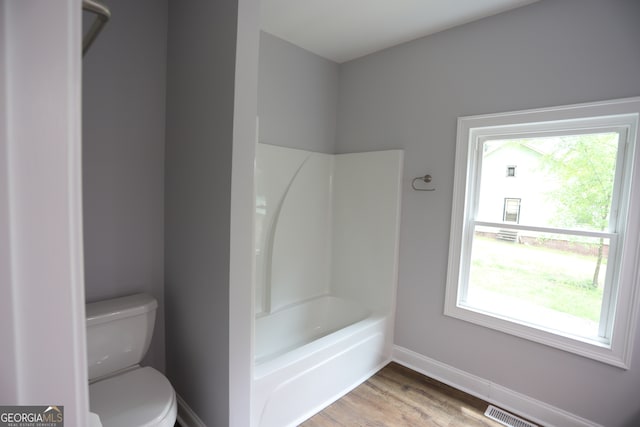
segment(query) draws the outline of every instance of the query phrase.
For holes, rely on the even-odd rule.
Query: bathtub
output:
[[[354,302],[331,296],[323,296],[256,318],[255,366],[252,398],[252,418],[254,426],[267,427],[295,426],[342,396],[365,380],[390,361],[392,343],[387,339],[391,323],[388,315],[369,310]]]

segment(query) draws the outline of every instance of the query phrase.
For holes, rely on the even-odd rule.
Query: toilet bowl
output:
[[[157,302],[152,296],[145,294],[137,294],[125,297],[91,303],[86,305],[88,366],[90,383],[89,388],[90,411],[98,415],[103,427],[174,427],[177,414],[177,403],[175,392],[166,377],[158,371],[150,367],[141,367],[139,364],[149,348],[154,325]]]

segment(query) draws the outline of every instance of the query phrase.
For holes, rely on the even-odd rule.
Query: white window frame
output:
[[[640,302],[640,136],[638,132],[640,117],[640,97],[616,100],[488,115],[460,117],[458,121],[451,231],[444,313],[450,316],[583,356],[625,369],[629,368]],[[616,185],[622,189],[611,205],[621,207],[620,212],[610,212],[615,229],[602,233],[612,240],[611,247],[619,250],[610,252],[609,274],[613,274],[612,286],[604,291],[603,299],[614,298],[612,304],[605,301],[602,305],[613,309],[603,309],[600,332],[603,339],[592,340],[522,323],[460,304],[466,292],[474,225],[487,225],[476,219],[477,205],[473,203],[480,186],[479,156],[483,154],[479,148],[485,140],[562,134],[593,133],[612,129],[619,131],[626,140],[619,150],[619,159],[624,158],[624,168],[617,167]],[[544,231],[556,230],[543,227],[532,227],[508,223],[509,228],[523,228]],[[620,187],[620,181],[629,185]]]

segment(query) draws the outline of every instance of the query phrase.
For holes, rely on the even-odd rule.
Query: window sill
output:
[[[448,316],[501,332],[522,338],[571,353],[580,355],[603,363],[625,369],[629,369],[629,358],[626,351],[619,351],[606,342],[572,335],[555,330],[547,329],[541,326],[532,326],[520,321],[485,312],[474,308],[456,304],[452,306],[446,305],[444,314]]]

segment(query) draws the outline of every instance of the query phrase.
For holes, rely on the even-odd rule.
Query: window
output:
[[[520,207],[521,198],[504,198],[503,221],[508,222],[519,223]]]
[[[640,173],[636,165],[640,162],[637,146],[640,98],[483,116],[459,118],[453,209],[445,308],[445,314],[628,369],[635,315],[639,302],[638,268],[640,233],[640,206],[630,202],[640,200]],[[518,178],[514,179],[516,168],[508,165],[505,177],[504,164],[518,164]],[[527,209],[521,210],[524,199]]]

